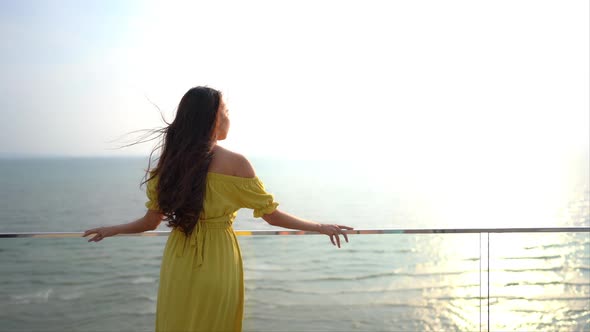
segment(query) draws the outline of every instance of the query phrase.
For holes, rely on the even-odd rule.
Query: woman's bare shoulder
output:
[[[252,178],[256,176],[254,169],[248,159],[244,155],[227,149],[217,145],[214,150],[214,157],[210,165],[209,171],[218,173],[247,178]]]

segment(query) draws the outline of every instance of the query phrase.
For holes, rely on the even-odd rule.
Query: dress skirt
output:
[[[241,331],[242,327],[244,300],[244,287],[242,259],[238,241],[232,227],[233,215],[198,221],[197,225],[189,237],[185,236],[179,229],[173,229],[167,241],[162,260],[158,291],[156,321],[156,332],[207,331]]]

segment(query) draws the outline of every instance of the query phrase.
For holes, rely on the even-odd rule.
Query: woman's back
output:
[[[271,194],[266,193],[264,186],[257,176],[248,160],[242,156],[216,145],[207,176],[203,208],[200,217],[204,219],[216,218],[224,215],[231,216],[241,208],[253,209],[255,218],[264,214],[271,213],[278,205]],[[146,204],[147,209],[159,210],[157,195],[158,176],[148,182],[147,193],[149,200]]]
[[[242,259],[238,241],[232,227],[238,209],[245,208],[253,209],[255,218],[273,212],[279,203],[274,202],[273,196],[265,191],[262,182],[256,177],[242,177],[248,170],[239,159],[246,159],[225,149],[218,149],[207,174],[204,203],[202,213],[192,233],[187,236],[177,227],[173,229],[167,241],[162,260],[157,308],[156,331],[213,331],[222,330],[240,331],[242,322],[244,294]],[[158,178],[154,177],[148,184],[148,201],[145,206],[150,209],[158,209],[156,189]]]
[[[255,173],[253,168],[249,162],[244,156],[226,149],[218,145],[213,148],[213,158],[209,166],[209,172],[229,175],[246,178],[251,178],[255,176]]]

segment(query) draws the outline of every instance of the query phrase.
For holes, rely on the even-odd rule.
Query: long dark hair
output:
[[[148,165],[144,179],[140,187],[158,175],[157,195],[160,211],[163,215],[168,227],[179,227],[187,236],[191,234],[202,212],[205,193],[207,172],[212,159],[213,137],[218,111],[221,101],[221,93],[215,89],[200,86],[192,88],[186,92],[179,103],[174,121],[167,124],[164,128],[149,131],[159,133],[163,138],[150,154]],[[153,152],[161,147],[161,152],[156,167],[150,170]]]

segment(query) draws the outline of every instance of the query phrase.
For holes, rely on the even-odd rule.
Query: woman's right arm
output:
[[[307,231],[315,231],[329,236],[332,243],[340,248],[340,241],[339,234],[342,234],[348,243],[348,238],[346,233],[342,232],[342,230],[352,230],[353,228],[348,226],[332,224],[322,224],[304,220],[276,209],[274,212],[261,216],[265,221],[271,225],[286,228]],[[336,243],[334,240],[335,237]]]
[[[329,236],[332,243],[340,248],[340,240],[339,235],[342,234],[348,243],[348,236],[341,230],[352,230],[353,228],[348,226],[333,224],[322,224],[304,220],[276,209],[271,213],[262,215],[262,218],[271,225],[279,227],[307,231],[315,231]],[[251,178],[256,176],[255,172],[250,162],[242,155],[233,153],[234,157],[231,164],[235,167],[235,175],[240,177]]]

